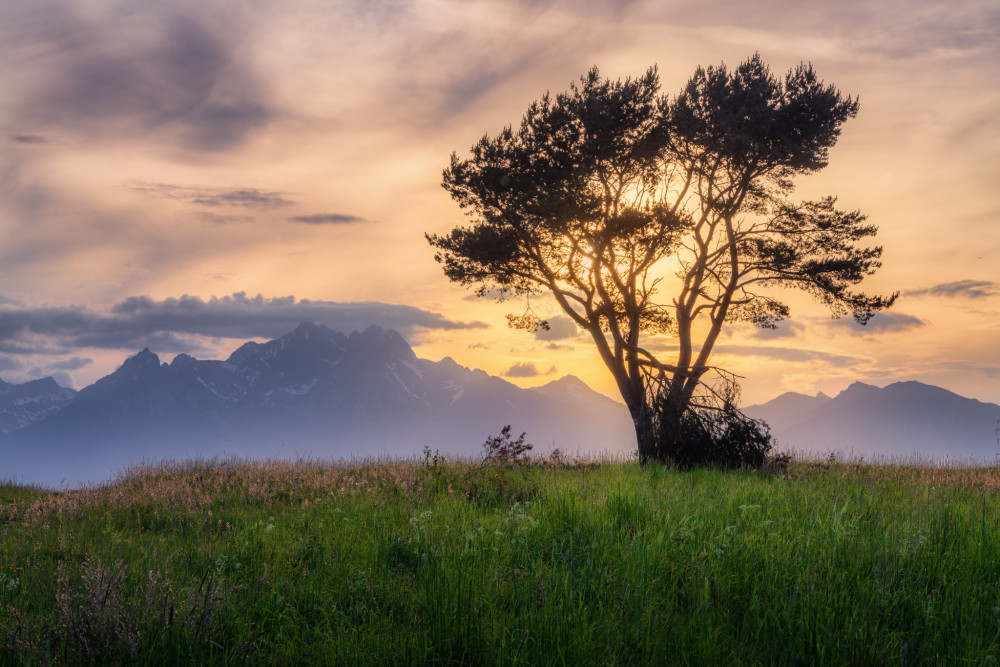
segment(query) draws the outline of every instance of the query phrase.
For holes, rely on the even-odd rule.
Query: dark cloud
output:
[[[284,193],[276,192],[268,192],[255,189],[245,189],[222,192],[215,194],[203,194],[192,199],[193,203],[205,206],[235,206],[253,208],[275,208],[289,205],[294,202],[281,196]]]
[[[219,298],[213,297],[207,300],[188,295],[159,301],[145,296],[131,297],[113,306],[109,313],[99,313],[83,307],[13,308],[0,309],[0,351],[11,353],[39,352],[38,340],[49,346],[48,352],[86,347],[129,350],[147,347],[161,351],[198,353],[212,349],[204,344],[204,338],[273,338],[288,332],[302,321],[314,321],[347,333],[375,324],[398,331],[406,337],[419,330],[434,329],[439,330],[481,328],[487,326],[479,322],[455,322],[435,313],[410,306],[375,302],[342,303],[326,301],[298,300],[293,296],[273,298],[249,297],[243,292]]]
[[[29,134],[22,134],[11,137],[11,141],[24,144],[35,144],[46,143],[47,139],[39,135]]]
[[[876,313],[865,325],[860,325],[851,317],[844,317],[831,321],[834,326],[846,327],[859,332],[874,334],[896,332],[909,330],[927,325],[923,320],[911,315],[889,311]]]
[[[290,221],[308,224],[348,224],[367,221],[366,219],[358,216],[343,214],[317,214],[313,215],[296,216],[289,218]]]
[[[284,192],[262,190],[254,188],[215,188],[177,185],[165,183],[134,182],[128,186],[133,191],[165,199],[183,200],[199,206],[216,207],[237,207],[255,209],[274,209],[290,205],[296,202],[287,198]],[[220,216],[212,213],[202,211],[197,214],[217,222],[242,221],[253,219],[239,216]]]
[[[944,283],[921,289],[906,291],[906,296],[918,297],[923,296],[930,296],[950,298],[960,298],[975,299],[984,298],[1000,294],[1000,283],[989,281],[961,280],[953,282]]]
[[[0,371],[19,371],[24,369],[24,364],[16,357],[4,355],[0,355]]]
[[[577,326],[569,317],[556,316],[546,320],[549,326],[548,330],[540,328],[536,330],[535,335],[539,340],[553,341],[576,337],[580,333]]]
[[[79,357],[74,357],[53,363],[48,366],[49,369],[59,371],[71,371],[78,370],[93,363],[93,360],[89,358]]]
[[[198,218],[216,224],[242,223],[249,222],[253,222],[256,218],[249,216],[221,215],[205,211],[200,211],[196,213]]]
[[[30,68],[34,86],[25,90],[15,121],[59,127],[64,131],[88,137],[126,137],[157,140],[198,151],[219,151],[237,146],[276,117],[260,78],[237,52],[237,30],[212,22],[210,14],[179,16],[161,13],[153,6],[144,11],[85,17],[65,4],[52,3],[11,17],[21,28],[17,33],[9,32],[7,47],[33,52],[36,57],[24,60]]]

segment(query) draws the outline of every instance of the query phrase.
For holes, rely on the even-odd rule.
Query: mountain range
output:
[[[102,482],[129,463],[217,456],[297,458],[352,458],[419,455],[425,446],[444,453],[474,456],[481,453],[484,440],[509,423],[541,452],[557,448],[569,454],[627,454],[634,446],[634,431],[626,408],[570,376],[527,390],[484,372],[463,367],[450,358],[435,362],[418,358],[399,333],[374,326],[348,336],[321,325],[302,323],[291,333],[265,343],[247,342],[223,360],[199,360],[182,353],[167,364],[147,348],[126,360],[117,370],[78,392],[60,387],[50,377],[21,385],[0,384],[0,478],[53,486]]]
[[[814,396],[791,392],[783,394],[766,403],[745,408],[747,415],[767,421],[780,447],[809,455],[837,454],[870,459],[994,463],[997,459],[1000,422],[1000,405],[963,397],[942,388],[914,381],[893,383],[881,388],[859,382],[853,383],[833,398],[821,393]]]
[[[167,364],[147,348],[129,358],[114,372],[78,392],[60,386],[51,377],[15,385],[0,381],[0,479],[56,486],[103,482],[131,463],[203,457],[318,458],[415,457],[426,447],[449,454],[479,456],[485,439],[509,423],[542,453],[557,447],[570,454],[630,454],[634,447],[634,430],[626,408],[570,375],[536,388],[523,389],[483,371],[466,368],[447,357],[436,362],[418,358],[399,333],[374,326],[348,336],[321,325],[302,323],[292,332],[266,343],[246,342],[224,360],[199,360],[182,353]],[[833,453],[856,457],[994,462],[997,458],[1000,405],[985,403],[919,382],[899,382],[880,388],[856,382],[834,397],[789,392],[745,411],[768,422],[780,449],[821,456]]]

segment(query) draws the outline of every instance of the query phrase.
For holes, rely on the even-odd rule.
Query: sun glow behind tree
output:
[[[791,309],[776,296],[776,288],[797,288],[827,306],[835,317],[851,314],[860,325],[893,303],[897,295],[871,296],[851,289],[880,267],[881,248],[862,245],[878,231],[860,212],[839,210],[833,197],[796,203],[790,200],[795,177],[824,169],[843,123],[858,112],[857,100],[820,81],[811,66],[801,65],[779,80],[756,55],[731,71],[724,65],[698,70],[675,98],[662,95],[655,67],[636,79],[605,80],[595,67],[565,94],[547,95],[530,105],[519,127],[481,138],[467,160],[453,154],[442,184],[474,221],[443,236],[427,235],[447,276],[454,282],[503,297],[547,291],[578,326],[588,332],[630,411],[636,428],[640,459],[678,459],[683,442],[693,439],[689,426],[712,410],[732,418],[718,438],[749,427],[735,409],[737,393],[732,377],[722,374],[722,387],[707,382],[711,356],[725,324],[743,321],[768,330],[789,315]],[[667,334],[677,341],[676,358],[666,362],[646,345],[649,336]],[[508,318],[513,327],[534,330],[545,323],[530,313]],[[662,290],[664,269],[676,261],[679,290]]]

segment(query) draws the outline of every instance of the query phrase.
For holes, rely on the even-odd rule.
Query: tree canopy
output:
[[[509,126],[473,145],[470,158],[453,154],[442,184],[472,221],[443,235],[426,235],[447,277],[482,294],[509,296],[549,292],[566,314],[592,337],[601,358],[613,374],[636,423],[640,458],[665,458],[651,436],[650,422],[669,403],[676,435],[684,413],[710,404],[701,400],[711,355],[725,322],[746,321],[770,329],[790,314],[777,288],[796,288],[811,294],[838,316],[851,314],[862,325],[897,296],[868,295],[853,288],[879,268],[882,248],[864,245],[878,231],[860,212],[839,210],[833,197],[801,202],[791,201],[795,177],[825,168],[844,122],[858,113],[858,101],[820,80],[811,65],[800,65],[779,78],[755,55],[731,71],[725,64],[698,69],[677,96],[662,95],[656,67],[635,79],[604,80],[595,66],[565,93],[546,95],[529,106],[518,127]],[[669,360],[648,349],[648,335],[673,336],[679,350]],[[544,323],[531,315],[509,316],[512,326],[531,329]]]

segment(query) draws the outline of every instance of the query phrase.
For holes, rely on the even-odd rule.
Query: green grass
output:
[[[106,487],[55,493],[0,485],[0,663],[317,664],[731,665],[758,664],[997,664],[1000,648],[1000,470],[792,463],[788,473],[689,471],[625,463],[496,469],[430,460],[424,464],[344,465],[202,462],[133,470]]]

